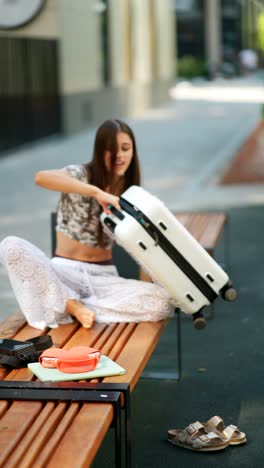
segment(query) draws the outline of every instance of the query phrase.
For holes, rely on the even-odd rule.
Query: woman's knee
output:
[[[7,237],[3,239],[0,243],[0,258],[8,262],[12,260],[20,255],[22,255],[23,249],[20,248],[22,247],[24,240],[16,236],[7,236]]]

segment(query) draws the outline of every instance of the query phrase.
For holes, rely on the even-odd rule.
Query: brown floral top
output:
[[[100,216],[102,209],[98,202],[92,197],[86,197],[73,193],[62,193],[58,206],[56,231],[62,232],[66,236],[92,247],[102,247],[110,250],[114,241],[103,230],[102,234],[102,242],[99,246],[98,234],[99,236]],[[69,165],[64,168],[70,176],[87,183],[87,173],[85,167],[81,165]]]

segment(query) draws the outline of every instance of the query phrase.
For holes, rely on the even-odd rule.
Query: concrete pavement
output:
[[[239,147],[258,122],[261,114],[261,102],[264,102],[262,82],[261,77],[252,77],[247,79],[221,80],[209,83],[197,80],[193,85],[181,83],[172,89],[168,103],[161,108],[149,110],[137,118],[128,120],[135,132],[142,166],[144,186],[154,194],[159,197],[172,209],[223,209],[227,207],[262,204],[264,200],[264,189],[263,185],[226,187],[217,185],[218,178]],[[91,155],[95,129],[90,129],[85,132],[70,137],[62,138],[53,137],[41,142],[20,149],[0,158],[0,214],[1,218],[0,239],[10,234],[24,237],[37,245],[48,254],[50,253],[50,238],[49,215],[56,205],[59,194],[43,190],[35,186],[33,181],[35,172],[44,168],[59,168],[70,163],[80,163],[88,161]],[[17,307],[5,270],[0,266],[0,318],[4,318]]]

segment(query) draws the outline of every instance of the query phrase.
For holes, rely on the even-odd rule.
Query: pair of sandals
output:
[[[199,451],[215,451],[224,449],[230,445],[239,445],[246,442],[246,434],[233,425],[225,426],[223,419],[218,416],[214,416],[205,423],[196,422],[191,424],[184,429],[172,429],[168,431],[168,441],[173,444],[179,446],[192,450]]]

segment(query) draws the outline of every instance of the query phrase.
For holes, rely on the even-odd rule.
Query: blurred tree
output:
[[[264,52],[264,12],[260,12],[257,19],[257,42],[259,51]]]

